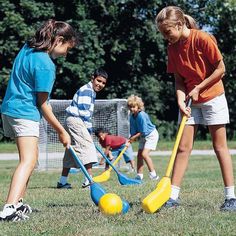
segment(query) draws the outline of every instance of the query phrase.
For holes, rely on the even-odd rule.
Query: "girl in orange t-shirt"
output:
[[[172,175],[172,190],[171,195],[165,206],[168,207],[175,207],[179,205],[178,199],[180,191],[180,186],[186,169],[193,145],[195,135],[199,124],[207,125],[212,138],[214,150],[218,159],[220,166],[225,187],[225,202],[219,209],[226,211],[236,211],[236,201],[234,189],[234,182],[232,161],[227,144],[225,124],[229,123],[229,114],[222,81],[225,71],[225,67],[222,56],[218,48],[215,38],[211,35],[198,29],[195,20],[190,16],[185,14],[179,7],[173,6],[168,6],[161,10],[156,17],[156,23],[158,28],[161,33],[169,42],[168,49],[168,62],[167,69],[168,73],[173,73],[175,78],[175,86],[178,104],[180,113],[189,116],[184,129],[177,153]],[[191,109],[186,107],[185,100],[191,97],[193,102]]]

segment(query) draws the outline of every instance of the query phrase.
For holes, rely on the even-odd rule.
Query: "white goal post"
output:
[[[125,99],[113,99],[101,100],[97,99],[95,103],[93,118],[93,126],[94,130],[97,128],[103,128],[109,132],[114,135],[120,135],[128,138],[129,134],[129,126],[127,100]],[[58,136],[54,129],[50,126],[44,118],[42,118],[40,124],[39,147],[39,159],[37,169],[49,169],[62,168],[62,162],[64,153],[64,149],[63,145],[59,141]],[[53,98],[50,102],[54,114],[63,126],[65,121],[66,115],[65,109],[71,104],[71,100],[53,100]],[[97,145],[98,143],[97,138],[93,135],[94,140]]]

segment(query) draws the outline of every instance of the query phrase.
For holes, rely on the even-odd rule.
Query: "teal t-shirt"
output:
[[[130,132],[131,136],[135,135],[136,133],[140,132],[142,137],[145,137],[151,133],[156,127],[151,121],[148,114],[146,112],[142,111],[141,111],[136,115],[138,116],[134,116],[133,113],[130,117]]]
[[[6,115],[16,118],[28,119],[35,121],[39,121],[41,117],[40,109],[37,106],[37,92],[47,92],[49,98],[55,79],[55,66],[48,53],[34,50],[35,49],[28,47],[26,43],[18,54],[14,62],[13,67],[10,78],[8,84],[5,96],[2,103],[1,112]]]

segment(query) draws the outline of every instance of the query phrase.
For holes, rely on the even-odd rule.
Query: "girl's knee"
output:
[[[192,149],[192,146],[184,145],[179,145],[178,150],[179,153],[191,153]]]
[[[228,147],[223,145],[213,145],[213,148],[216,154],[224,153],[228,152]]]

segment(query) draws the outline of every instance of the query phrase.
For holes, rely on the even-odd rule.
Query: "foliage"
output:
[[[223,53],[225,63],[226,67],[226,74],[224,80],[225,89],[229,107],[230,117],[231,122],[229,132],[229,138],[231,139],[236,138],[236,117],[235,100],[236,82],[235,84],[236,66],[236,30],[235,26],[236,22],[236,5],[235,1],[221,1],[219,0],[214,2],[209,8],[209,14],[211,14],[214,27],[212,31],[218,40],[220,49]]]
[[[91,74],[95,68],[103,66],[109,73],[108,85],[102,92],[98,94],[97,98],[125,98],[131,94],[137,94],[143,97],[146,111],[153,117],[155,123],[165,123],[172,130],[172,125],[177,119],[178,110],[175,97],[174,82],[172,76],[166,73],[166,43],[156,29],[154,20],[158,11],[166,5],[178,5],[187,13],[193,16],[202,28],[212,32],[216,36],[220,48],[223,54],[227,69],[227,74],[224,81],[231,114],[231,123],[228,130],[230,139],[235,138],[236,120],[234,97],[235,85],[233,78],[236,72],[235,35],[236,14],[235,1],[190,0],[186,1],[182,0],[135,0],[90,0],[84,1],[80,0],[62,1],[53,0],[49,1],[37,0],[0,0],[0,103],[4,95],[15,56],[25,42],[43,22],[50,18],[54,18],[69,22],[80,33],[81,41],[78,47],[72,50],[65,59],[61,58],[55,61],[57,68],[57,78],[51,98],[64,99],[71,99],[76,90],[90,79]],[[200,134],[206,136],[207,129]]]

